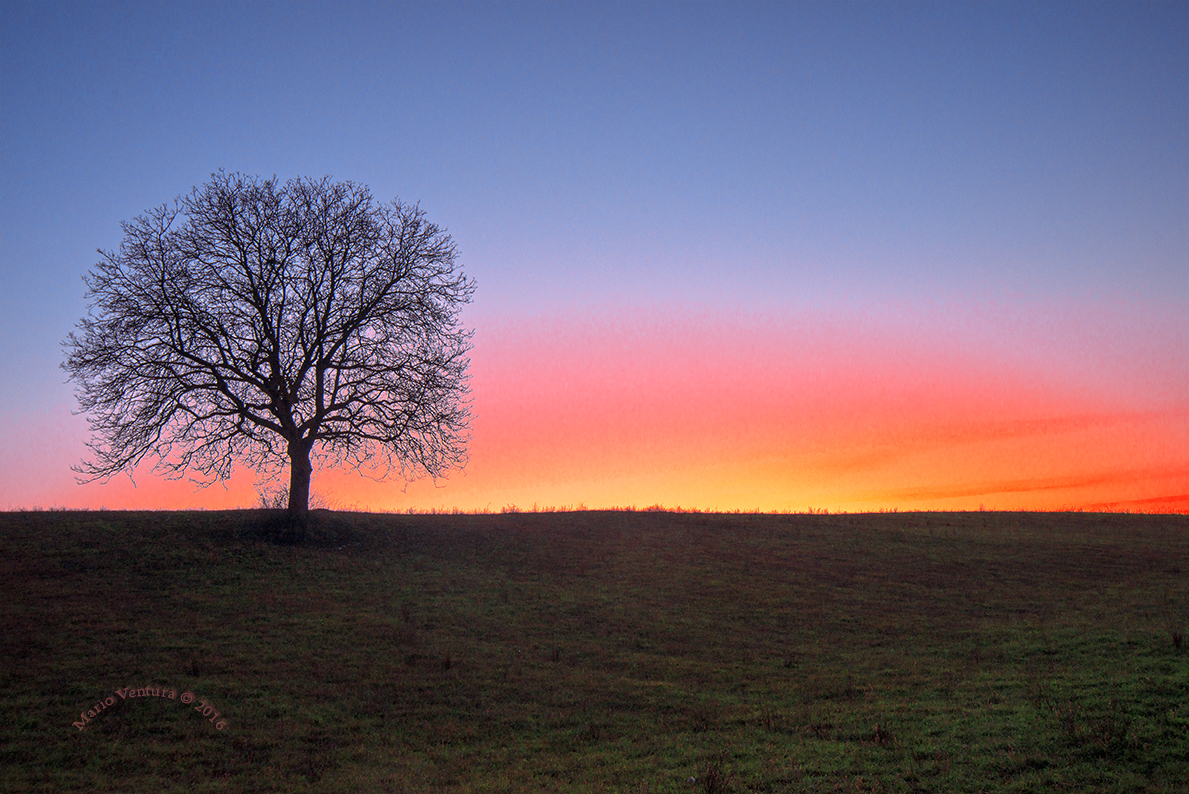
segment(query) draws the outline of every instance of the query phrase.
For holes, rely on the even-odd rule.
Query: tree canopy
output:
[[[303,516],[307,510],[313,459],[327,466],[348,464],[374,476],[437,477],[465,462],[470,427],[468,373],[471,333],[460,324],[460,311],[473,295],[474,283],[458,269],[456,244],[418,208],[400,202],[376,203],[365,185],[297,177],[287,182],[220,172],[192,192],[121,225],[125,236],[117,252],[100,250],[102,259],[85,278],[89,311],[66,340],[63,367],[77,386],[79,403],[92,429],[91,458],[75,468],[83,483],[134,470],[147,456],[156,458],[155,470],[208,483],[229,477],[236,463],[274,472],[289,461],[289,512]]]

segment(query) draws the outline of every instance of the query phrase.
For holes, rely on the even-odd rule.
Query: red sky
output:
[[[1189,377],[1175,327],[1135,322],[1137,307],[1017,304],[964,304],[750,314],[656,306],[553,314],[526,319],[479,318],[473,356],[473,436],[467,468],[442,482],[375,482],[348,471],[319,471],[313,486],[333,506],[383,510],[649,506],[726,510],[1069,509],[1189,511]],[[35,503],[117,507],[250,506],[256,501],[254,474],[197,492],[188,482],[166,483],[145,471],[134,490],[125,479],[42,494]],[[1147,316],[1176,316],[1163,307]]]

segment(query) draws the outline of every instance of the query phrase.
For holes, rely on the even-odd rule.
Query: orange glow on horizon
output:
[[[1159,386],[1137,397],[1131,375],[1119,387],[1098,377],[1126,356],[1097,361],[1092,379],[1080,375],[1090,351],[1073,351],[1066,360],[1030,357],[1031,339],[995,337],[995,350],[977,334],[954,335],[951,315],[860,319],[821,314],[795,319],[735,318],[685,311],[652,311],[606,316],[478,323],[473,366],[474,423],[469,466],[437,486],[429,481],[376,483],[349,471],[317,471],[313,486],[332,506],[383,511],[430,510],[498,511],[506,506],[594,508],[659,505],[706,510],[806,511],[945,510],[1123,510],[1189,513],[1189,384],[1161,381],[1161,372],[1140,372]],[[154,508],[255,506],[255,476],[248,472],[199,492],[186,482],[164,482],[144,471],[133,490],[125,478],[76,492],[87,506]],[[991,323],[985,336],[1003,330]]]

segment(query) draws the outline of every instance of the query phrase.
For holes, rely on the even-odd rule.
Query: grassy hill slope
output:
[[[0,786],[4,791],[478,792],[497,791],[766,792],[1187,791],[1189,760],[1189,517],[988,513],[774,516],[609,512],[456,516],[317,514],[312,540],[297,546],[266,537],[266,513],[0,513],[0,714]]]

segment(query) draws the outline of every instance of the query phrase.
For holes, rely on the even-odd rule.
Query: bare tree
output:
[[[303,520],[307,512],[313,459],[328,465],[350,464],[379,478],[397,472],[407,480],[426,474],[436,478],[465,461],[469,430],[468,369],[471,333],[460,325],[459,312],[473,294],[473,282],[456,269],[456,244],[414,205],[374,203],[366,186],[299,177],[286,183],[221,172],[189,194],[122,224],[125,236],[118,252],[106,252],[87,278],[89,313],[66,339],[64,369],[79,386],[78,400],[91,425],[93,458],[74,468],[84,483],[131,471],[148,455],[157,458],[155,470],[209,484],[229,477],[236,461],[262,472],[290,464],[288,513]]]

